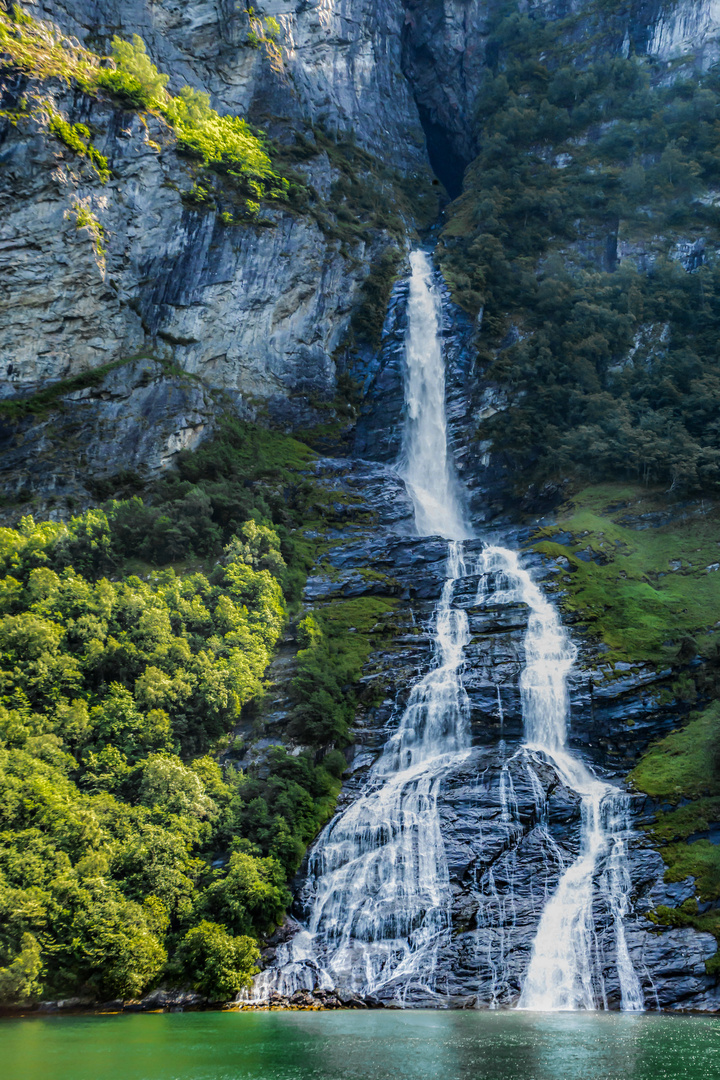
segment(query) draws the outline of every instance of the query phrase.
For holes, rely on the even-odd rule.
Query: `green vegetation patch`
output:
[[[366,343],[377,349],[380,345],[383,326],[393,286],[398,277],[403,255],[399,248],[388,248],[371,267],[370,271],[361,288],[360,299],[351,319],[351,328],[357,341]]]
[[[289,902],[282,862],[257,850],[238,849],[221,872],[210,868],[214,852],[229,849],[241,836],[244,775],[220,767],[207,752],[233,727],[244,704],[255,697],[286,615],[278,573],[283,565],[276,533],[249,520],[229,545],[209,578],[199,573],[178,577],[172,569],[153,572],[145,582],[132,574],[113,581],[98,572],[114,556],[112,523],[102,510],[92,510],[66,524],[22,521],[18,530],[0,529],[0,906],[0,990],[4,1003],[77,993],[102,999],[138,996],[163,977],[176,978],[215,997],[226,997],[248,983],[258,954],[255,937],[272,929]]]
[[[303,618],[290,729],[304,748],[298,755],[273,746],[258,766],[219,765],[243,710],[263,698],[265,672],[289,608],[297,608],[305,576],[320,544],[302,534],[311,516],[321,525],[333,505],[313,476],[314,453],[297,439],[228,420],[211,442],[180,456],[179,467],[131,499],[114,499],[65,523],[22,520],[18,528],[0,531],[0,1004],[78,995],[101,1000],[139,996],[158,983],[191,986],[214,999],[227,999],[249,983],[259,955],[257,939],[272,932],[292,900],[286,882],[298,869],[308,843],[334,812],[361,672],[394,601],[364,599],[331,603]]]
[[[355,686],[371,653],[390,632],[389,617],[398,602],[393,598],[362,597],[345,601],[337,600],[316,609],[302,620],[299,626],[300,651],[298,655],[297,672],[291,686],[291,693],[295,702],[290,731],[299,740],[324,745],[347,746],[351,742],[350,727],[358,705],[359,697]]]
[[[660,800],[676,803],[684,798],[701,799],[694,806],[692,814],[687,806],[662,815],[657,826],[665,839],[686,836],[702,827],[698,825],[698,815],[715,814],[720,800],[699,797],[720,795],[720,773],[718,769],[718,756],[720,752],[720,703],[716,702],[682,728],[672,732],[652,746],[629,776],[630,780],[641,790]]]
[[[59,380],[51,385],[25,398],[0,400],[0,416],[13,420],[20,420],[30,416],[44,416],[57,406],[61,398],[87,388],[100,385],[108,374],[138,358],[134,357],[119,360],[93,368],[67,379]],[[79,228],[84,226],[78,224]]]
[[[701,902],[720,900],[720,846],[703,837],[687,842],[694,834],[703,832],[720,820],[720,702],[715,702],[701,713],[694,715],[684,727],[671,733],[651,746],[628,778],[635,787],[659,800],[673,804],[675,808],[659,811],[654,823],[646,828],[648,839],[660,852],[666,865],[665,881],[679,882],[690,876],[694,877],[697,897]],[[700,915],[697,899],[692,898],[676,909],[660,905],[652,915],[653,920],[663,925],[690,926],[713,933],[720,943],[720,913],[714,910]],[[714,956],[707,964],[708,972],[720,971],[720,963]]]
[[[89,91],[96,82],[100,65],[100,57],[64,35],[54,23],[34,20],[17,4],[4,3],[0,11],[0,54],[15,67],[29,75],[41,80],[59,78],[69,83],[75,80],[82,89]]]
[[[720,562],[719,513],[714,504],[708,504],[707,513],[698,513],[699,507],[692,507],[685,515],[679,507],[669,513],[677,519],[668,524],[655,526],[653,516],[668,515],[669,506],[662,494],[649,494],[641,488],[609,484],[584,488],[557,512],[557,524],[539,529],[532,542],[540,553],[567,560],[568,569],[559,576],[566,593],[562,605],[578,614],[586,627],[607,643],[610,660],[662,662],[676,659],[683,637],[697,638],[698,647],[715,652],[714,635],[720,609],[720,572],[707,569]]]
[[[43,107],[48,111],[49,117],[48,126],[50,131],[78,155],[82,157],[87,157],[101,182],[106,183],[111,176],[107,158],[98,151],[90,142],[91,134],[86,125],[80,124],[71,124],[48,103]]]

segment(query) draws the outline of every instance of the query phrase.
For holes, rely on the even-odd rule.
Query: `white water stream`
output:
[[[581,832],[578,856],[561,870],[559,882],[542,911],[518,1007],[537,1010],[594,1009],[604,1004],[593,916],[594,897],[599,888],[613,921],[617,970],[623,1009],[643,1009],[642,991],[628,954],[623,921],[628,907],[629,879],[626,865],[627,795],[595,777],[567,747],[567,676],[576,655],[555,611],[511,550],[489,546],[471,557],[464,552],[463,540],[471,537],[448,452],[445,407],[445,378],[441,339],[441,305],[428,256],[421,252],[412,253],[406,344],[406,422],[402,473],[413,501],[418,535],[443,535],[449,542],[446,577],[434,619],[434,666],[415,686],[397,728],[370,772],[364,793],[325,829],[312,851],[304,899],[309,915],[305,928],[278,951],[275,966],[257,977],[254,996],[262,1001],[272,989],[290,995],[295,989],[339,986],[367,995],[383,990],[403,1003],[418,990],[427,995],[436,991],[438,953],[450,942],[452,894],[438,812],[438,793],[444,778],[470,755],[469,703],[463,684],[464,651],[470,640],[466,610],[454,604],[456,582],[474,573],[479,577],[478,605],[493,578],[493,603],[524,604],[530,612],[525,641],[525,664],[520,683],[525,741],[514,757],[521,757],[533,790],[546,846],[562,861],[562,855],[546,828],[545,793],[539,772],[549,767],[581,803]],[[500,778],[501,820],[520,829],[511,775],[506,762]],[[502,904],[493,881],[486,919]],[[502,968],[502,952],[491,964]]]
[[[449,461],[445,401],[445,370],[441,338],[442,312],[440,295],[433,282],[430,260],[424,252],[415,251],[410,255],[411,267],[407,313],[405,394],[406,412],[402,475],[414,505],[416,529],[420,536],[438,535],[451,539],[465,539],[472,535],[462,513],[458,485]]]

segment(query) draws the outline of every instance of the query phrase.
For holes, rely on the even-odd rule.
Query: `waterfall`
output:
[[[310,912],[306,928],[279,952],[279,972],[262,973],[256,982],[256,997],[263,998],[271,988],[288,994],[309,984],[330,987],[338,985],[366,995],[389,985],[396,986],[399,1001],[415,988],[432,993],[435,987],[435,966],[438,950],[449,934],[451,899],[447,866],[437,811],[437,791],[446,770],[465,757],[470,746],[469,705],[460,676],[468,634],[467,614],[452,605],[455,582],[466,573],[461,542],[450,541],[446,576],[436,614],[434,630],[435,664],[413,689],[398,726],[371,771],[365,793],[327,827],[313,850],[303,902]]]
[[[466,539],[470,534],[461,509],[458,485],[448,456],[445,401],[445,372],[441,338],[442,312],[440,295],[433,282],[430,260],[423,251],[415,251],[410,255],[411,269],[407,315],[405,386],[406,418],[403,445],[404,462],[401,472],[414,505],[416,527],[419,535],[438,535],[453,539]]]
[[[521,749],[536,795],[538,819],[543,822],[545,793],[535,771],[536,763],[549,763],[564,786],[581,798],[581,825],[579,855],[564,871],[541,916],[519,1002],[520,1009],[550,1011],[593,1009],[604,1003],[593,916],[595,878],[603,866],[601,886],[612,917],[622,1009],[636,1012],[644,1007],[642,991],[628,953],[624,925],[630,885],[626,864],[626,839],[629,829],[629,798],[624,792],[596,778],[567,747],[567,720],[569,709],[566,680],[577,653],[555,610],[526,571],[519,566],[517,553],[489,545],[482,553],[479,572],[496,576],[495,602],[522,602],[530,611],[524,643],[525,663],[520,682],[525,741]],[[500,777],[503,818],[512,821],[507,794],[511,779],[506,767]],[[548,834],[546,844],[556,848]]]
[[[500,768],[498,813],[509,844],[524,834],[510,764],[521,764],[535,803],[535,824],[545,861],[561,866],[559,882],[542,910],[519,1002],[520,1009],[592,1009],[606,1003],[593,917],[595,894],[601,894],[613,924],[618,981],[624,1009],[642,1009],[642,992],[628,952],[624,926],[631,884],[627,869],[628,795],[598,778],[567,748],[568,676],[576,655],[556,612],[511,550],[489,545],[471,555],[463,542],[471,536],[447,445],[441,303],[428,256],[418,250],[411,255],[405,380],[406,416],[400,471],[413,501],[418,536],[442,536],[449,542],[445,578],[432,623],[433,664],[412,690],[398,724],[369,773],[363,793],[325,828],[312,850],[300,900],[307,917],[292,941],[278,948],[274,967],[257,976],[255,998],[265,1000],[272,989],[288,995],[299,989],[342,987],[365,995],[381,992],[401,1004],[438,993],[437,956],[451,946],[452,894],[438,810],[438,796],[445,778],[471,755],[470,705],[463,681],[466,648],[470,641],[467,611],[454,601],[458,581],[478,575],[477,607],[488,601],[493,580],[492,602],[522,605],[529,611],[520,688],[525,739],[521,747]],[[519,865],[512,853],[509,884],[502,896],[491,866],[479,891],[478,928],[499,928],[484,958],[492,974],[491,1008],[509,999],[507,968],[511,945],[504,929],[514,913],[513,874],[538,872]],[[569,864],[548,829],[546,770],[581,802],[579,855]],[[502,723],[504,706],[497,686],[498,713]]]
[[[467,613],[454,605],[455,582],[468,574],[461,539],[470,536],[461,511],[458,487],[448,455],[445,415],[445,374],[439,334],[441,311],[428,257],[422,252],[412,253],[406,344],[406,389],[407,411],[402,472],[413,501],[418,535],[439,535],[448,540],[446,575],[432,625],[434,664],[413,688],[397,728],[370,772],[364,793],[326,828],[312,850],[302,902],[308,914],[304,929],[279,950],[275,966],[256,978],[255,997],[262,1000],[273,989],[285,994],[309,986],[340,986],[368,995],[385,988],[402,1003],[412,991],[435,992],[437,951],[449,941],[452,897],[437,807],[438,791],[445,773],[465,759],[470,749],[469,703],[461,679],[464,650],[469,639]]]

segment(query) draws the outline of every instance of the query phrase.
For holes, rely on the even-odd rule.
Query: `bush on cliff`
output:
[[[170,76],[158,72],[147,53],[144,40],[135,33],[131,43],[114,35],[112,42],[112,55],[116,65],[113,69],[103,68],[99,69],[96,85],[112,93],[125,107],[133,109],[165,109],[169,96],[165,90]]]
[[[274,171],[263,141],[240,116],[221,116],[212,108],[208,94],[185,86],[175,98],[166,89],[170,76],[159,71],[148,54],[143,39],[136,33],[130,42],[114,35],[111,57],[102,58],[66,38],[53,23],[35,21],[16,5],[11,13],[5,14],[0,8],[0,52],[10,64],[40,80],[55,77],[76,83],[87,93],[107,92],[124,109],[152,111],[166,119],[182,150],[200,160],[204,167],[221,172],[239,185],[247,213],[255,215],[263,199],[288,198],[289,183]],[[77,125],[72,125],[51,106],[49,129],[80,156],[87,156],[106,179],[107,163],[87,141],[78,137]],[[41,105],[34,112],[40,119],[48,113],[48,108]]]

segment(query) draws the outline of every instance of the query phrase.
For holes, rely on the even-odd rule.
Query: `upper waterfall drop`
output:
[[[448,452],[445,400],[445,369],[441,338],[442,316],[441,300],[428,255],[419,249],[410,254],[411,274],[409,282],[408,323],[405,345],[406,364],[405,385],[406,416],[401,473],[413,502],[418,535],[438,535],[455,540],[468,539],[472,534],[463,514],[459,487]]]

